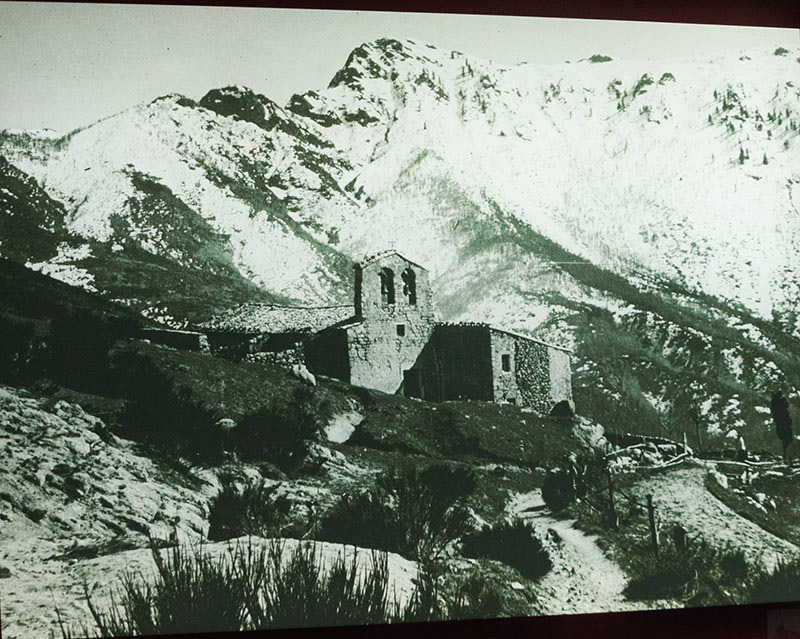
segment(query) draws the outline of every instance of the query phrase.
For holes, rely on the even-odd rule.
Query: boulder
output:
[[[708,477],[718,485],[724,489],[728,490],[728,481],[727,477],[723,474],[713,469],[708,472]]]
[[[298,378],[313,386],[316,386],[316,380],[314,376],[307,368],[304,364],[294,364],[291,369],[294,376]]]

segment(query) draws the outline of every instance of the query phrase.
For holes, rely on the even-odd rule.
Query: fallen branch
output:
[[[617,449],[606,454],[606,457],[610,457],[614,455],[623,454],[623,453],[637,449],[652,448],[652,444],[636,444],[625,448]]]
[[[641,465],[634,467],[638,470],[655,470],[669,468],[680,464],[687,460],[692,456],[688,453],[684,453],[661,464],[648,466]]]
[[[746,469],[752,469],[769,470],[778,469],[785,466],[783,463],[775,462],[744,462],[729,460],[709,460],[718,465],[726,465]]]

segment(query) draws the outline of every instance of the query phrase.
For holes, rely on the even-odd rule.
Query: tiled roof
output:
[[[301,332],[317,332],[354,317],[355,311],[352,305],[317,307],[295,307],[281,306],[259,303],[248,303],[226,311],[201,324],[199,328],[207,330],[247,334]]]

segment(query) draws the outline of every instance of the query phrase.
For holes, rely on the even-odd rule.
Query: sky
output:
[[[759,47],[800,46],[800,31],[791,29],[517,17],[250,8],[10,2],[0,0],[0,129],[53,129],[63,133],[168,93],[180,93],[199,100],[209,89],[235,84],[245,85],[283,105],[292,94],[325,87],[355,46],[380,37],[408,38],[486,58],[503,65],[573,61],[598,53],[626,59],[652,59]]]

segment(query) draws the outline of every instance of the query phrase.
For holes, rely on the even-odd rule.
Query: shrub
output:
[[[183,633],[197,633],[215,631],[237,631],[245,626],[242,587],[230,561],[223,557],[217,560],[202,554],[201,548],[192,553],[175,546],[163,560],[157,549],[151,550],[157,570],[154,582],[147,582],[140,576],[128,572],[120,578],[119,606],[113,597],[111,605],[104,613],[94,606],[87,588],[86,596],[93,619],[101,636],[117,636]]]
[[[503,612],[503,596],[497,587],[487,582],[486,578],[477,570],[473,570],[464,577],[457,580],[449,593],[445,593],[444,597],[447,603],[447,617],[451,619],[483,619],[499,617]]]
[[[448,571],[440,562],[422,565],[416,581],[416,588],[410,601],[402,615],[402,621],[411,622],[421,622],[448,619],[492,618],[500,616],[504,609],[504,601],[500,589],[495,585],[488,582],[483,574],[477,568],[462,576],[444,575]]]
[[[419,473],[419,479],[431,491],[435,498],[442,500],[447,503],[453,503],[458,500],[464,499],[473,493],[478,485],[474,470],[470,467],[463,465],[447,463],[436,463],[422,469]]]
[[[138,399],[129,403],[120,418],[124,435],[153,445],[170,454],[181,456],[193,461],[214,464],[221,462],[224,456],[224,435],[216,424],[217,420],[213,412],[199,405],[188,389],[173,389],[165,375],[160,373],[143,382],[142,394],[147,387],[152,391],[147,399]]]
[[[217,425],[217,416],[203,406],[189,389],[176,386],[171,377],[149,359],[123,351],[115,355],[115,369],[117,374],[120,394],[129,400],[126,409],[119,417],[123,436],[148,443],[171,455],[183,456],[192,461],[215,464],[223,460],[224,444],[223,433]]]
[[[283,469],[294,468],[306,457],[308,450],[308,442],[316,438],[330,417],[330,407],[326,401],[317,399],[312,390],[303,387],[296,390],[289,401],[277,406],[268,406],[245,418],[232,432],[233,445],[243,459],[249,461],[270,461]]]
[[[396,545],[390,530],[391,510],[382,497],[374,491],[344,495],[324,514],[317,531],[316,538],[339,543],[350,543],[369,548],[388,550]]]
[[[800,558],[792,561],[779,563],[773,571],[760,574],[754,578],[749,588],[748,599],[750,603],[770,603],[790,601],[796,601],[800,596]]]
[[[700,540],[694,540],[683,550],[665,540],[660,547],[658,556],[654,557],[651,550],[643,545],[638,553],[634,554],[630,567],[632,576],[624,593],[631,599],[649,600],[664,598],[678,598],[692,605],[720,605],[741,603],[743,599],[745,578],[749,568],[743,552],[729,547],[717,549]]]
[[[424,562],[436,559],[448,545],[458,539],[470,529],[472,518],[464,503],[465,496],[475,488],[474,476],[468,471],[433,466],[421,470],[417,468],[392,469],[379,476],[374,489],[355,497],[344,497],[322,517],[317,534],[318,538],[391,551]],[[449,483],[444,479],[448,477],[463,477],[462,484]]]
[[[563,509],[575,499],[575,491],[570,477],[565,471],[558,470],[548,473],[544,480],[541,491],[543,500],[545,504],[551,511],[556,512]]]
[[[365,571],[356,554],[348,560],[340,555],[328,568],[322,567],[315,545],[300,543],[287,558],[283,541],[274,541],[260,548],[239,544],[217,558],[203,553],[201,546],[191,551],[177,546],[169,550],[165,559],[155,547],[152,552],[157,569],[150,582],[140,575],[128,573],[120,577],[119,588],[108,609],[99,610],[85,584],[85,594],[99,636],[119,636],[163,634],[385,623],[414,620],[434,620],[463,617],[475,613],[485,616],[501,611],[500,594],[476,573],[453,585],[449,594],[444,592],[440,570],[422,570],[417,580],[417,587],[406,607],[401,607],[390,595],[387,555],[374,552]],[[65,627],[57,610],[62,637],[74,637],[73,630]],[[84,628],[80,636],[89,636],[88,628]]]
[[[359,564],[355,555],[348,563],[341,555],[326,571],[321,570],[315,545],[299,544],[287,562],[282,559],[282,544],[272,544],[267,551],[262,550],[255,558],[255,571],[250,571],[246,593],[245,606],[254,628],[280,628],[387,623],[398,618],[399,611],[394,601],[389,599],[387,555],[373,554],[369,570],[359,579]]]
[[[40,363],[43,369],[40,373],[52,378],[68,387],[92,393],[112,393],[116,390],[113,386],[113,378],[110,374],[109,350],[120,339],[134,334],[138,327],[137,321],[126,318],[105,317],[74,310],[68,310],[57,314],[51,319],[49,335],[46,339],[46,354]]]
[[[492,525],[485,526],[466,535],[463,540],[462,551],[465,557],[484,557],[500,561],[516,569],[526,578],[536,579],[547,573],[553,564],[531,524],[519,518],[511,520],[502,520]]]
[[[211,502],[209,512],[209,525],[208,538],[213,541],[220,541],[244,535],[280,536],[290,505],[286,498],[276,495],[277,485],[268,485],[263,481],[247,483],[241,488],[229,480],[223,483],[220,491]]]

